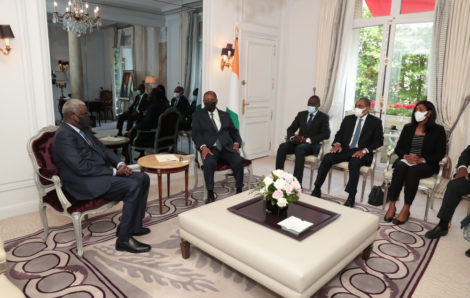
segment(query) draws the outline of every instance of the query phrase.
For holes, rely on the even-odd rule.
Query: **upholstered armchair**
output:
[[[35,174],[34,179],[39,195],[39,211],[42,221],[44,229],[43,240],[45,242],[48,236],[48,223],[46,213],[47,208],[58,214],[68,217],[72,219],[77,245],[77,252],[80,257],[83,255],[82,240],[82,219],[88,217],[88,215],[103,212],[118,203],[117,201],[109,201],[102,198],[98,198],[89,200],[76,200],[62,188],[61,180],[58,175],[58,171],[52,159],[52,142],[57,127],[49,126],[40,130],[37,135],[31,138],[28,143],[27,149],[32,162]]]

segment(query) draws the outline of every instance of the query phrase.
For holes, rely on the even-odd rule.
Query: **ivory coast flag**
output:
[[[239,109],[240,105],[239,84],[239,61],[238,40],[238,36],[235,40],[235,50],[232,65],[232,71],[230,80],[230,85],[228,103],[226,110],[230,115],[233,122],[236,128],[239,129]]]

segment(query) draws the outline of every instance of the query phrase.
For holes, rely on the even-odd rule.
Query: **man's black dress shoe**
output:
[[[236,190],[236,194],[241,193],[242,192],[242,188],[237,188]]]
[[[142,227],[140,230],[140,231],[130,234],[133,236],[142,236],[150,233],[152,231],[148,228]],[[120,226],[119,224],[116,230],[116,236],[119,236]]]
[[[116,240],[115,249],[119,251],[126,251],[132,253],[142,253],[147,252],[151,250],[151,246],[138,241],[132,237],[131,237],[126,241],[121,241],[118,239]]]
[[[470,249],[468,249],[465,253],[466,256],[469,257],[470,257]]]
[[[344,206],[351,207],[351,208],[354,207],[355,203],[355,197],[351,196],[348,196],[348,197],[345,203],[344,202]]]
[[[207,199],[205,200],[205,204],[208,204],[215,201],[215,197],[213,191],[208,191],[207,195]]]
[[[448,229],[445,229],[443,228],[439,225],[437,225],[437,226],[427,232],[426,231],[425,237],[429,239],[435,239],[448,234]]]
[[[321,189],[318,187],[314,187],[314,189],[311,194],[313,196],[321,198]]]

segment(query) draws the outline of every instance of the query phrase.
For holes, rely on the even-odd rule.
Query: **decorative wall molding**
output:
[[[14,181],[16,182],[7,183],[0,185],[0,192],[3,192],[15,190],[27,188],[34,187],[35,185],[34,179],[26,179],[28,180]]]

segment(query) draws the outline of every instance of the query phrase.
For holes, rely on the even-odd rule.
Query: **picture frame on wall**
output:
[[[129,100],[129,97],[132,86],[134,74],[134,70],[122,70],[120,94],[120,99]]]

